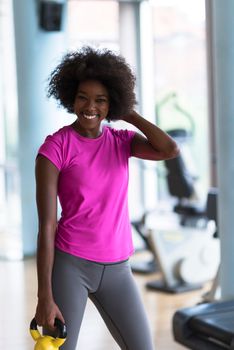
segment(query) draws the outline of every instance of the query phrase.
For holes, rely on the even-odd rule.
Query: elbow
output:
[[[50,222],[39,222],[38,235],[38,242],[45,240],[49,240],[50,239],[54,240],[56,232],[57,226],[57,222],[52,221]]]
[[[172,158],[175,158],[179,156],[180,154],[180,149],[177,144],[176,144],[174,148],[173,147]]]
[[[178,143],[173,142],[173,143],[167,153],[166,158],[167,159],[172,159],[178,157],[180,153],[180,150],[177,144]]]

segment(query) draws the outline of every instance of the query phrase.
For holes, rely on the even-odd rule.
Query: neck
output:
[[[76,120],[72,125],[73,129],[79,134],[82,136],[89,138],[96,138],[100,136],[102,132],[102,126],[101,124],[97,130],[97,128],[89,129],[83,128],[79,122],[79,120]]]

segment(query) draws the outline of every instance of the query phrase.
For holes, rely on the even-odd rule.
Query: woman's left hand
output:
[[[138,115],[137,113],[134,109],[132,112],[128,114],[121,117],[121,119],[131,124],[133,124],[131,123],[135,120],[133,119],[139,117],[139,113]]]

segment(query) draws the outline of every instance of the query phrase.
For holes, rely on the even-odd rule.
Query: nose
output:
[[[95,101],[90,99],[91,100],[87,100],[87,102],[85,106],[86,110],[90,112],[96,111],[96,103]]]

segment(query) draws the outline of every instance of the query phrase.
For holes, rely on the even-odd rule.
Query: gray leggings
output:
[[[66,321],[68,335],[65,344],[60,348],[63,350],[75,350],[87,299],[90,298],[95,305],[109,330],[121,349],[126,350],[152,350],[154,349],[148,323],[142,303],[128,261],[112,264],[104,264],[88,261],[57,250],[56,249],[52,280],[53,284],[53,292],[55,301],[59,307]]]

